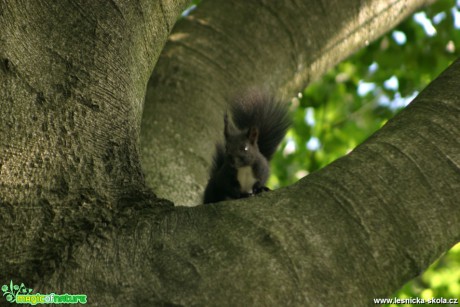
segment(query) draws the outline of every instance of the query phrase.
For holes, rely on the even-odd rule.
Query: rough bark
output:
[[[1,175],[0,194],[4,202],[19,202],[43,198],[50,202],[57,202],[78,197],[96,197],[112,201],[143,186],[144,182],[138,156],[139,129],[146,83],[171,28],[184,6],[185,0],[166,4],[148,1],[129,2],[123,1],[92,2],[82,1],[28,1],[21,3],[14,1],[2,1],[0,5],[0,62],[0,96],[0,168]]]
[[[174,23],[187,4],[185,0],[166,3],[155,1],[0,1],[0,247],[0,275],[4,278],[21,277],[32,286],[70,258],[74,243],[83,241],[98,225],[109,224],[108,217],[113,209],[127,199],[141,198],[151,194],[145,185],[138,155],[139,130],[146,84],[154,65]]]
[[[159,196],[172,200],[177,204],[189,206],[201,203],[202,190],[208,179],[208,172],[215,141],[222,139],[223,123],[222,116],[228,100],[236,94],[253,87],[265,89],[274,96],[287,101],[314,79],[359,48],[364,46],[395,26],[417,8],[432,1],[383,1],[379,0],[363,1],[348,0],[326,1],[237,1],[217,0],[203,2],[192,15],[177,24],[165,47],[149,83],[141,131],[141,146],[142,160],[147,182]]]
[[[0,88],[0,247],[0,283],[14,279],[41,293],[86,293],[90,304],[105,306],[164,304],[191,305],[289,305],[310,306],[372,305],[371,297],[386,296],[416,274],[460,238],[459,182],[460,61],[420,95],[415,102],[368,141],[348,155],[290,187],[245,200],[191,208],[174,207],[166,201],[157,200],[145,187],[140,170],[136,147],[144,86],[167,31],[164,20],[170,25],[181,8],[173,4],[138,2],[111,2],[101,9],[102,2],[80,5],[75,2],[0,2]],[[289,84],[288,73],[281,67],[267,82],[269,88],[294,89],[308,80],[305,69]],[[249,67],[243,66],[237,74],[255,80],[272,68],[255,63],[253,78]],[[314,73],[325,70],[318,60],[304,59]],[[196,92],[187,100],[174,100],[177,106],[195,104]],[[204,86],[201,91],[218,97],[226,97],[226,91],[208,92]],[[216,70],[203,81],[218,79],[225,83]],[[193,136],[197,144],[206,144],[198,135],[208,139],[201,131]],[[361,2],[362,10],[376,2]],[[218,114],[219,106],[213,105],[208,108]],[[332,45],[347,45],[343,38]],[[219,130],[207,128],[209,136]]]

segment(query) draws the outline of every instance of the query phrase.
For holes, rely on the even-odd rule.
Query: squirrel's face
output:
[[[236,168],[252,165],[257,157],[258,148],[257,144],[256,139],[252,138],[250,134],[252,132],[248,131],[226,136],[226,150],[227,158],[231,165]]]
[[[233,146],[233,143],[232,145],[227,147],[227,156],[230,163],[230,164],[236,168],[247,166],[252,164],[253,158],[253,157],[249,151],[250,151],[250,145],[246,143],[241,143],[243,144],[237,144],[237,146]]]

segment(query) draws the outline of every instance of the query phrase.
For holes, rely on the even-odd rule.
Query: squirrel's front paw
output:
[[[253,190],[254,194],[258,194],[262,192],[265,192],[270,191],[272,190],[265,186],[261,186],[263,187],[254,188]]]

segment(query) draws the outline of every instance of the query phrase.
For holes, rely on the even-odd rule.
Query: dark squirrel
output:
[[[212,203],[228,199],[236,199],[251,196],[269,190],[265,185],[270,173],[269,162],[286,133],[291,123],[287,106],[262,93],[252,93],[236,100],[230,104],[230,119],[227,112],[224,116],[224,129],[225,145],[217,144],[209,179],[204,195],[204,203]]]

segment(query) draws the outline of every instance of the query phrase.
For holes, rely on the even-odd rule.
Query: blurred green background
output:
[[[389,33],[329,71],[322,79],[311,84],[292,101],[294,125],[272,162],[272,175],[269,182],[270,187],[275,188],[288,185],[344,155],[361,143],[405,106],[425,87],[455,60],[459,57],[460,41],[460,0],[441,0],[413,15]],[[409,282],[393,295],[389,297],[410,298],[460,298],[460,244],[457,244],[443,257],[430,266],[422,275]],[[404,304],[387,306],[412,306]]]

